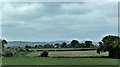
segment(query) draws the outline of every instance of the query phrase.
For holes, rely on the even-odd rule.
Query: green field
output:
[[[44,57],[13,57],[5,58],[4,56],[3,61],[3,65],[118,65],[118,60],[116,59],[102,58],[54,58],[46,57],[48,58]]]
[[[104,52],[100,54],[98,54],[97,55],[96,50],[91,50],[84,48],[85,51],[81,51],[81,48],[55,48],[49,49],[45,48],[43,49],[30,49],[28,50],[33,50],[35,51],[30,52],[32,51],[25,53],[25,55],[23,56],[7,57],[3,57],[2,61],[3,65],[118,65],[118,59],[105,58],[101,58],[104,57],[108,56],[108,52]],[[43,51],[36,51],[36,50],[56,50],[54,51],[47,51],[49,52],[49,56],[48,54],[49,57],[39,57],[42,52]],[[62,51],[55,51],[57,50],[64,50]],[[72,50],[70,51],[63,51],[65,50]],[[78,50],[79,51],[74,51],[74,50]]]
[[[91,50],[87,51],[49,51],[49,55],[47,56],[52,57],[78,57],[83,56],[81,57],[86,56],[94,56],[92,57],[99,56],[97,57],[104,56],[108,56],[108,53],[106,52],[100,54],[96,53],[96,50]],[[31,52],[25,55],[28,56],[38,56],[43,52],[41,51],[37,52]]]
[[[96,57],[107,56],[108,54],[109,53],[104,53],[98,54],[97,55],[96,50],[90,50],[88,51],[50,51],[49,53],[49,57],[37,57],[40,55],[41,51],[39,52],[31,52],[26,54],[26,56],[9,57],[3,57],[3,65],[117,65],[118,63],[118,59],[102,58],[95,58]],[[92,57],[90,57],[91,55]],[[92,58],[93,56],[94,58]],[[86,56],[88,57],[85,57]]]

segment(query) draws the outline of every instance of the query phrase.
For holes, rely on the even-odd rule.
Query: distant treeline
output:
[[[79,41],[77,40],[72,40],[70,44],[68,44],[65,42],[64,42],[61,44],[58,43],[52,44],[38,45],[32,46],[26,45],[25,48],[93,48],[98,46],[96,46],[91,42],[93,41],[86,41],[83,43],[79,43]]]

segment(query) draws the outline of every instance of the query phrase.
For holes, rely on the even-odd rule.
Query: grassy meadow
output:
[[[100,54],[96,53],[96,50],[91,50],[87,51],[49,51],[49,55],[47,56],[52,57],[89,57],[90,56],[95,57],[108,56],[108,52],[104,52]],[[40,52],[37,51],[35,52],[31,52],[25,55],[28,56],[39,56],[42,52],[43,51],[38,51]]]
[[[109,53],[105,52],[101,53],[102,54],[98,54],[97,55],[96,50],[90,50],[80,51],[82,50],[78,51],[74,51],[75,50],[78,50],[78,48],[74,49],[76,48],[72,49],[74,48],[54,48],[50,49],[50,48],[48,49],[30,49],[31,51],[26,53],[24,56],[7,57],[3,57],[2,61],[3,65],[117,65],[118,63],[118,59],[104,58],[109,55],[107,54]],[[53,51],[49,51],[49,53],[48,57],[40,57],[40,53],[41,55],[42,51],[36,51],[37,50],[55,50]],[[60,50],[73,50],[73,51],[59,51]],[[80,47],[79,49],[81,49]],[[32,50],[34,50],[33,52]],[[56,51],[57,49],[58,51]]]
[[[102,58],[58,58],[44,57],[10,57],[8,58],[4,57],[3,60],[3,65],[118,65],[118,60],[116,59]]]

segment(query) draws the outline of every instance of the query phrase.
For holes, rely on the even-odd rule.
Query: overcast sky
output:
[[[103,3],[105,2],[97,3],[98,2],[92,3],[84,3],[80,2],[82,3],[5,3],[3,4],[2,15],[2,37],[10,41],[13,40],[38,41],[45,41],[64,40],[69,40],[76,39],[81,41],[85,40],[100,41],[102,37],[106,35],[111,34],[117,35],[118,31],[117,29],[118,27],[118,6],[117,2],[113,2]]]

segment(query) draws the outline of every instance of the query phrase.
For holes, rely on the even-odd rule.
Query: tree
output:
[[[103,41],[98,44],[100,44],[97,50],[98,53],[104,51],[104,52],[108,51],[109,53],[109,57],[110,57],[114,58],[112,57],[116,58],[120,58],[120,50],[119,52],[120,46],[120,37],[118,36],[109,35],[104,37],[103,37],[101,41]]]
[[[93,47],[94,45],[93,46],[92,41],[85,41],[84,46],[87,48]]]
[[[80,43],[81,47],[81,48],[85,48],[84,43]]]
[[[1,41],[2,48],[6,47],[4,46],[7,45],[8,42],[4,39],[2,40]]]
[[[80,44],[79,41],[75,40],[72,40],[70,44],[71,49],[72,48],[75,48]]]
[[[35,48],[38,48],[38,45],[35,45]]]
[[[67,43],[65,42],[64,41],[61,45],[62,48],[66,48],[67,47]]]
[[[51,43],[50,48],[54,48],[53,43],[52,45]]]
[[[32,46],[26,45],[25,48],[32,48]]]
[[[44,51],[40,54],[41,56],[42,57],[48,57],[48,51]]]
[[[55,49],[56,48],[59,48],[61,46],[59,45],[61,44],[58,43],[54,44]]]
[[[101,53],[104,46],[102,42],[99,42],[99,46],[97,50],[97,54],[98,52],[100,55],[100,51]]]
[[[50,44],[46,44],[45,43],[44,48],[50,48]]]
[[[38,48],[42,48],[43,46],[42,45],[38,45]]]
[[[29,48],[28,44],[27,46],[26,44],[25,48]]]

